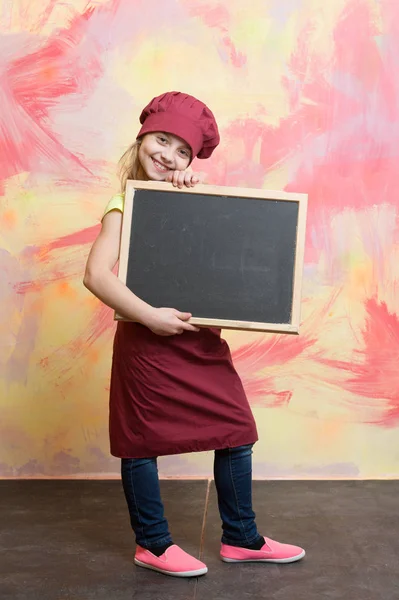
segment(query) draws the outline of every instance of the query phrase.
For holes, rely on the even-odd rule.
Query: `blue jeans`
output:
[[[229,545],[240,546],[251,544],[257,541],[260,536],[255,525],[255,514],[252,509],[252,444],[244,446],[215,451],[214,462],[214,476],[218,499],[218,505],[223,529],[222,542]],[[131,524],[136,537],[136,543],[142,547],[149,549],[166,544],[172,540],[167,521],[164,515],[164,507],[161,499],[157,465],[157,459],[153,457],[141,459],[122,459],[121,471],[122,475],[122,481],[130,515]]]

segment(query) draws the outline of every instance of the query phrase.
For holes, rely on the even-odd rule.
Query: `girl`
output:
[[[87,262],[84,284],[95,296],[130,321],[118,322],[114,343],[110,396],[110,434],[111,454],[121,458],[122,481],[137,546],[134,560],[137,565],[179,577],[199,576],[207,572],[207,566],[174,544],[163,511],[157,469],[157,456],[214,450],[214,476],[223,531],[220,557],[225,562],[291,562],[301,559],[305,553],[301,548],[273,541],[258,534],[252,507],[252,446],[257,440],[256,426],[239,377],[234,368],[227,343],[221,338],[219,329],[194,327],[189,321],[192,314],[169,307],[152,307],[136,296],[114,275],[113,270],[118,260],[124,198],[123,193],[112,198],[105,210],[101,231],[92,248]],[[200,178],[186,170],[194,158],[207,159],[219,143],[218,127],[211,111],[200,101],[186,94],[171,91],[153,99],[140,115],[141,128],[136,140],[120,160],[122,192],[128,179],[167,181],[180,188],[196,186]]]

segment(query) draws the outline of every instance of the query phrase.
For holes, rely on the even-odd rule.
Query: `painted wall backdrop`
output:
[[[113,314],[83,288],[82,277],[87,253],[97,233],[103,208],[117,188],[116,160],[136,136],[140,109],[154,96],[169,90],[187,91],[208,102],[218,119],[223,141],[210,161],[195,161],[194,169],[206,169],[208,183],[308,192],[309,202],[301,333],[299,337],[225,331],[257,420],[261,440],[255,447],[255,476],[262,477],[399,477],[399,259],[398,199],[399,177],[399,2],[390,0],[188,0],[19,0],[0,3],[0,198],[0,304],[0,472],[2,476],[116,475],[120,464],[108,454],[107,407],[112,338],[114,331]],[[163,476],[210,475],[212,467],[212,453],[168,457],[159,461]]]

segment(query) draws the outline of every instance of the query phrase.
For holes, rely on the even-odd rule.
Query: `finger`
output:
[[[192,187],[192,173],[190,173],[186,172],[184,176],[184,185],[187,187]]]
[[[175,170],[173,174],[173,180],[172,182],[175,187],[178,187],[179,176],[180,172],[177,170]]]
[[[191,186],[193,187],[200,182],[200,180],[198,176],[197,175],[193,175],[191,179]]]
[[[165,181],[167,182],[171,182],[173,177],[173,173],[171,170],[167,175]]]
[[[188,323],[183,322],[181,326],[183,330],[190,331],[192,331],[197,332],[201,330],[197,327]]]
[[[183,171],[179,171],[178,182],[178,186],[180,189],[183,188],[185,180],[186,173]]]
[[[176,311],[175,314],[179,319],[185,321],[189,320],[192,316],[192,314],[191,313]]]

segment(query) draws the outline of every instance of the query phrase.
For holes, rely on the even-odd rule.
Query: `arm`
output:
[[[155,333],[162,335],[172,335],[181,333],[185,330],[198,331],[196,327],[186,322],[192,315],[188,313],[181,313],[175,309],[165,308],[155,308],[143,301],[127,288],[112,271],[118,261],[122,223],[122,215],[120,211],[113,210],[104,216],[100,233],[93,245],[88,258],[83,283],[95,296],[122,316],[132,321],[138,322],[148,327]]]
[[[112,271],[117,263],[119,255],[122,218],[122,212],[114,210],[104,216],[101,230],[91,249],[87,262],[83,283],[97,298],[115,310],[124,317],[143,324],[153,308],[133,294],[118,278]]]

